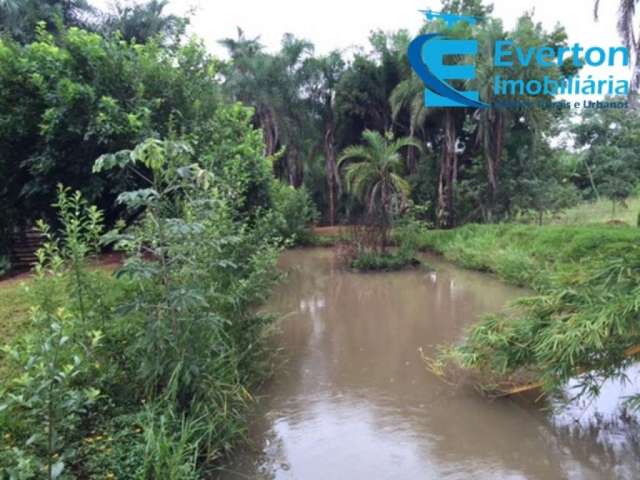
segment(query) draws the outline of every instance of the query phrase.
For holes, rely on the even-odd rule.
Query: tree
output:
[[[265,138],[265,154],[271,157],[282,149],[281,162],[275,166],[277,173],[285,177],[291,185],[298,187],[302,184],[304,176],[304,167],[303,160],[308,147],[306,142],[310,125],[308,102],[301,94],[308,78],[308,71],[305,67],[305,63],[313,54],[313,47],[311,43],[286,33],[283,37],[280,51],[272,55],[264,52],[258,38],[248,39],[242,30],[238,29],[238,39],[224,39],[219,42],[227,48],[231,56],[231,61],[223,66],[222,72],[225,78],[224,85],[225,90],[232,100],[240,101],[255,108],[257,122],[263,130]]]
[[[389,97],[393,90],[402,79],[403,73],[408,67],[405,57],[408,33],[402,30],[391,35],[376,31],[368,38],[372,46],[372,52],[366,53],[361,49],[355,53],[354,57],[336,87],[336,108],[338,128],[338,142],[342,147],[358,142],[363,132],[367,128],[383,132],[391,129],[393,125]]]
[[[100,27],[100,31],[110,35],[118,31],[124,40],[130,41],[134,40],[138,43],[145,43],[154,38],[163,43],[176,43],[183,34],[189,22],[188,18],[165,14],[164,10],[168,4],[168,0],[151,0],[144,3],[116,2],[111,11],[102,15]]]
[[[406,200],[410,192],[409,183],[400,175],[405,165],[399,151],[410,146],[421,149],[420,144],[413,139],[407,137],[394,140],[390,133],[384,136],[377,132],[370,130],[364,130],[363,135],[364,145],[355,145],[345,148],[338,160],[338,165],[345,168],[345,181],[347,188],[359,198],[365,205],[370,219],[382,232],[382,249],[386,249],[387,239],[387,232],[391,224],[393,201],[396,197],[401,203]]]
[[[616,203],[626,207],[625,201],[632,194],[634,187],[634,182],[637,178],[629,168],[629,164],[636,158],[629,158],[629,152],[621,152],[617,147],[601,147],[603,151],[600,153],[610,160],[600,165],[596,170],[596,174],[600,179],[600,184],[599,188],[600,192],[612,202],[612,220],[615,216],[616,210]]]
[[[51,218],[51,205],[55,198],[55,184],[60,183],[81,190],[88,200],[107,210],[109,221],[114,217],[113,201],[118,192],[136,185],[137,179],[121,173],[91,174],[91,165],[99,155],[132,147],[147,137],[178,135],[203,137],[220,100],[218,83],[215,78],[217,64],[196,41],[168,51],[153,42],[146,45],[131,44],[72,27],[55,36],[41,30],[38,40],[26,45],[7,39],[0,39],[0,137],[0,173],[4,174],[4,184],[0,192],[0,201],[5,213],[0,220],[10,230],[15,221],[26,222],[42,217]]]
[[[97,11],[87,0],[0,0],[0,30],[21,43],[28,43],[36,39],[36,26],[39,22],[43,22],[46,29],[53,32],[59,31],[61,26],[65,27],[74,26],[86,28],[90,27]]]
[[[401,115],[408,115],[409,134],[411,137],[420,134],[424,140],[439,147],[440,153],[437,181],[436,219],[439,225],[445,227],[455,226],[455,200],[459,166],[459,133],[463,126],[467,112],[462,109],[438,108],[430,108],[424,105],[424,85],[414,72],[409,72],[407,76],[400,82],[389,97],[394,120],[398,122]],[[477,0],[443,1],[443,11],[456,14],[471,14],[482,20],[490,13],[491,8],[482,6]],[[471,38],[471,27],[466,24],[459,24],[452,28],[446,27],[441,21],[425,25],[421,30],[422,33],[446,30],[449,38]],[[432,131],[427,139],[427,122]],[[463,87],[454,82],[454,87]]]
[[[433,182],[435,187],[420,186],[419,191],[434,191],[432,200],[436,207],[436,222],[443,227],[453,227],[459,219],[478,218],[488,222],[508,215],[510,199],[503,187],[505,167],[526,146],[533,156],[545,145],[544,133],[549,133],[563,114],[551,109],[523,108],[511,109],[492,105],[498,101],[551,101],[552,96],[495,95],[493,78],[498,74],[504,79],[525,81],[545,75],[555,78],[573,73],[574,68],[568,65],[543,69],[533,66],[515,65],[508,69],[496,69],[493,58],[495,41],[499,39],[512,39],[518,46],[537,47],[545,45],[566,46],[566,34],[560,26],[549,33],[527,13],[521,17],[513,31],[507,33],[499,20],[490,17],[491,9],[474,0],[443,1],[443,10],[456,14],[472,12],[479,20],[474,27],[460,23],[451,28],[440,22],[427,23],[421,30],[422,34],[445,31],[448,38],[478,38],[478,54],[475,58],[476,79],[467,81],[451,81],[454,87],[463,90],[478,90],[482,99],[490,107],[479,109],[429,108],[424,101],[424,84],[414,72],[408,70],[389,98],[395,127],[422,141],[439,158],[436,172],[429,172],[429,178],[420,178],[426,168],[416,168],[417,182]],[[414,173],[414,163],[411,150],[408,155],[409,172]],[[466,62],[465,58],[451,56],[450,63]],[[468,190],[472,184],[477,187],[473,193]],[[481,167],[484,179],[478,177]],[[465,188],[464,193],[459,189],[463,183]],[[461,198],[461,194],[465,194],[465,204]]]
[[[310,96],[313,102],[313,107],[320,119],[323,130],[322,141],[324,156],[329,210],[328,214],[329,224],[334,225],[336,221],[337,202],[341,192],[341,185],[336,156],[336,116],[335,93],[337,85],[346,67],[339,51],[333,51],[327,56],[311,58],[307,64],[311,71],[311,78],[309,82]]]
[[[640,32],[636,33],[635,28],[635,11],[638,0],[619,0],[617,29],[625,47],[634,55],[633,64],[633,70],[631,78],[629,93],[629,98],[632,106],[638,108],[638,90],[640,86]],[[597,22],[600,6],[600,0],[595,0],[594,5],[594,17]]]
[[[564,28],[559,26],[549,32],[545,31],[542,25],[534,21],[532,13],[526,12],[519,18],[514,31],[504,32],[501,20],[489,19],[479,28],[479,50],[476,85],[483,100],[491,105],[495,102],[553,102],[553,95],[531,95],[507,92],[497,96],[494,91],[493,78],[498,74],[502,80],[527,81],[545,76],[553,80],[559,81],[565,76],[576,74],[577,68],[568,62],[561,66],[541,67],[536,64],[522,65],[516,62],[510,69],[496,68],[493,56],[495,41],[507,38],[521,48],[538,48],[549,45],[558,48],[567,46],[567,36]],[[506,156],[510,153],[509,148],[516,156],[525,144],[535,153],[537,143],[541,141],[543,132],[548,131],[551,127],[564,114],[553,109],[527,108],[508,109],[499,106],[478,110],[474,115],[477,119],[477,145],[485,157],[488,188],[487,208],[488,220],[492,220],[499,211],[499,194],[501,170]],[[516,137],[518,141],[518,147],[514,149],[509,143]],[[520,135],[514,137],[510,132],[519,131]]]
[[[611,109],[595,109],[582,111],[581,121],[575,124],[572,129],[577,147],[582,150],[581,155],[582,165],[585,170],[582,184],[593,191],[603,195],[612,201],[612,210],[615,215],[615,204],[622,204],[631,194],[640,174],[640,114],[635,110]],[[614,101],[617,99],[605,99],[605,101]]]

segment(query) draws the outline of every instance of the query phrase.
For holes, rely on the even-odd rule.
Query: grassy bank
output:
[[[489,383],[525,376],[542,382],[547,390],[558,389],[571,377],[580,376],[582,390],[576,393],[597,393],[603,379],[620,376],[633,359],[631,354],[640,341],[640,230],[632,227],[599,225],[571,226],[469,225],[455,230],[430,232],[421,237],[420,248],[442,253],[446,258],[467,268],[495,273],[508,282],[533,288],[538,295],[521,300],[516,319],[504,314],[490,315],[470,330],[464,345],[444,349],[435,366],[443,371],[450,366],[474,370]]]

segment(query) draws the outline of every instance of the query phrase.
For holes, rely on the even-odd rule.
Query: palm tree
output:
[[[406,137],[395,140],[389,132],[384,136],[378,132],[370,130],[365,130],[362,135],[365,145],[353,145],[344,149],[338,161],[339,168],[346,165],[345,178],[346,188],[365,204],[369,217],[382,233],[382,250],[386,248],[387,232],[390,226],[392,200],[397,197],[403,202],[407,199],[410,192],[410,185],[401,175],[404,163],[399,151],[403,148],[412,146],[420,150],[422,146],[416,140]]]
[[[640,34],[636,34],[635,29],[635,21],[634,23],[636,3],[640,0],[619,0],[617,29],[625,47],[633,54],[633,63],[632,65],[633,71],[630,84],[629,95],[630,102],[634,108],[638,108],[638,90],[640,87]],[[595,0],[594,5],[594,17],[597,22],[598,16],[600,4],[600,0]]]
[[[264,52],[258,38],[248,39],[242,30],[238,29],[238,39],[224,39],[218,42],[228,49],[232,59],[224,68],[222,72],[225,78],[224,86],[232,98],[254,107],[256,111],[256,118],[263,131],[265,142],[265,155],[270,156],[283,151],[284,170],[290,184],[298,188],[303,182],[303,172],[304,135],[301,134],[309,123],[305,115],[304,100],[300,95],[307,74],[304,68],[305,62],[313,52],[313,45],[290,34],[284,34],[280,51],[274,54]]]
[[[123,39],[130,41],[135,39],[137,43],[146,43],[153,38],[157,38],[163,43],[169,43],[178,39],[184,33],[189,19],[173,15],[164,12],[169,0],[149,0],[143,3],[116,3],[111,7],[111,11],[103,15],[101,29],[106,34],[120,32]]]
[[[341,183],[337,163],[336,141],[335,136],[337,127],[336,122],[337,117],[335,95],[338,83],[345,71],[346,66],[339,51],[332,51],[329,55],[309,59],[306,66],[310,72],[309,74],[308,89],[312,107],[317,114],[322,124],[323,134],[322,147],[324,151],[325,163],[325,174],[327,183],[328,203],[329,210],[328,215],[329,225],[335,225],[338,199],[341,194]]]
[[[61,21],[64,26],[76,26],[84,28],[91,28],[97,10],[86,0],[0,0],[0,32],[5,33],[21,43],[29,43],[35,39],[35,28],[39,21],[44,21],[48,30],[57,31],[56,21]]]
[[[453,226],[455,186],[457,180],[458,162],[456,147],[457,143],[457,123],[456,114],[449,108],[439,109],[427,108],[424,104],[424,86],[422,82],[413,72],[410,77],[399,83],[391,94],[390,101],[394,121],[404,108],[409,110],[409,121],[410,139],[419,133],[424,134],[425,122],[431,117],[435,118],[440,125],[441,137],[441,153],[438,182],[437,217],[440,226]],[[413,151],[409,155],[410,164],[415,163]]]
[[[401,81],[393,90],[389,99],[393,121],[397,122],[400,115],[404,109],[408,110],[409,116],[409,134],[410,138],[414,138],[418,132],[425,133],[422,131],[428,116],[432,113],[424,104],[424,84],[414,72],[409,72],[409,77]],[[410,149],[408,153],[407,164],[410,173],[415,173],[417,166],[417,161],[414,149]]]

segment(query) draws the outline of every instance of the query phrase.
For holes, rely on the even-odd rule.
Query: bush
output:
[[[253,223],[238,217],[238,209],[231,205],[221,178],[193,163],[190,144],[152,139],[125,153],[99,159],[96,169],[135,165],[147,169],[151,184],[146,188],[120,194],[118,201],[129,209],[143,211],[137,224],[102,235],[102,214],[94,207],[89,207],[78,193],[72,195],[61,188],[57,204],[62,230],[55,233],[43,223],[38,224],[48,240],[39,252],[33,291],[35,332],[5,350],[10,371],[16,374],[0,386],[0,437],[8,441],[0,443],[0,478],[164,478],[178,480],[202,478],[204,467],[222,458],[245,435],[247,407],[253,402],[249,391],[268,373],[269,357],[266,342],[270,318],[256,313],[256,306],[265,300],[278,276],[274,266],[280,250],[275,225],[256,219]],[[86,268],[87,258],[98,249],[98,240],[115,244],[128,255],[125,264],[112,279]]]
[[[311,243],[310,227],[318,220],[319,214],[308,192],[304,186],[296,189],[279,181],[273,181],[272,196],[273,208],[277,216],[277,229],[282,238],[289,241],[293,244],[307,244]]]

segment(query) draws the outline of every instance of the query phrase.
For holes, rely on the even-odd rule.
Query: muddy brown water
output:
[[[418,348],[430,355],[438,344],[461,341],[466,327],[479,319],[483,313],[499,311],[515,298],[531,293],[503,284],[491,276],[459,269],[434,257],[426,258],[436,271],[420,269],[395,273],[360,274],[341,270],[331,249],[301,249],[286,252],[280,262],[288,277],[275,291],[268,310],[283,315],[275,340],[287,361],[261,393],[262,398],[251,424],[251,446],[238,454],[219,478],[226,479],[287,480],[520,479],[640,479],[640,427],[629,420],[621,420],[614,406],[622,392],[620,385],[605,385],[604,393],[598,401],[571,406],[560,413],[551,413],[544,405],[521,399],[488,400],[469,387],[450,387],[425,370]]]

